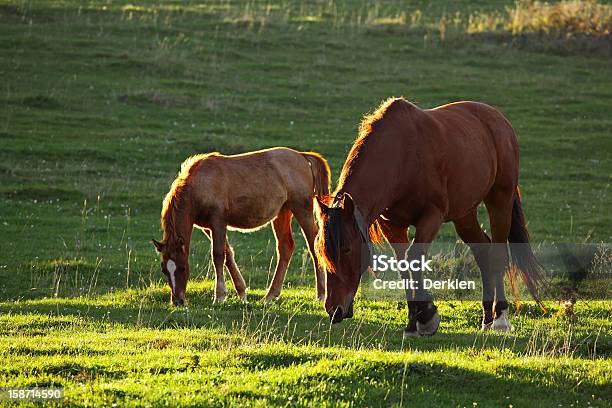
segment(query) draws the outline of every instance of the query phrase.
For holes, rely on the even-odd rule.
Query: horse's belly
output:
[[[229,208],[226,215],[228,226],[238,229],[243,229],[247,230],[259,228],[267,223],[276,217],[281,208],[284,203],[285,199],[280,197],[272,198],[274,197],[252,196],[243,196],[241,197],[235,197],[229,204]]]

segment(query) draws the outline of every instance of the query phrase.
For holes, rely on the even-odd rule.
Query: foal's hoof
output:
[[[417,332],[419,336],[431,336],[437,333],[441,319],[437,311],[435,313],[429,321],[425,323],[421,323],[417,321],[416,328],[417,326]]]
[[[246,292],[242,293],[239,293],[240,300],[244,303],[248,303],[247,294]]]
[[[215,296],[213,300],[213,304],[215,305],[224,303],[226,299],[227,295],[225,294],[221,295],[215,295]]]
[[[503,309],[499,314],[493,321],[491,324],[491,329],[495,331],[506,332],[513,330],[513,328],[509,320],[508,313],[508,309]]]
[[[263,301],[267,303],[275,300],[279,297],[280,293],[267,293],[263,299]]]

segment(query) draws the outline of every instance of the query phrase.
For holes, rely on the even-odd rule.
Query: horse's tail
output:
[[[511,225],[510,231],[508,239],[510,246],[510,250],[513,266],[510,278],[513,278],[517,269],[531,294],[538,304],[543,308],[538,291],[546,284],[544,273],[544,269],[535,256],[529,242],[530,240],[526,225],[523,209],[522,208],[520,191],[517,185],[513,203]]]
[[[323,156],[315,152],[301,152],[301,155],[309,162],[314,182],[314,191],[315,195],[328,195],[331,181],[331,174],[329,165]]]

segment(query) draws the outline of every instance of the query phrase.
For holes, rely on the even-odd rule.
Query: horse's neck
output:
[[[393,140],[375,141],[385,144],[360,152],[351,164],[351,170],[336,192],[346,192],[350,194],[368,226],[388,207],[392,204],[395,197],[400,174],[398,167],[398,153],[403,147],[394,144]]]
[[[171,225],[167,226],[166,231],[167,237],[163,237],[168,239],[170,235],[182,238],[187,248],[189,248],[190,241],[194,223],[194,219],[191,215],[187,209],[176,210],[178,209],[171,209],[172,213],[171,215],[172,221]]]
[[[348,192],[353,199],[354,203],[362,215],[366,224],[371,225],[376,218],[380,215],[389,204],[387,203],[388,191],[383,180],[376,181],[360,179],[357,177],[349,177],[344,185],[338,192]]]

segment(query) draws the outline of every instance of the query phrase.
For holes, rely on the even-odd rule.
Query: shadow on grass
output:
[[[592,356],[595,347],[599,356],[610,353],[610,342],[586,332],[574,332],[567,339],[564,325],[556,332],[554,344],[545,328],[533,329],[541,314],[535,308],[523,307],[518,330],[510,334],[482,333],[477,328],[480,312],[477,302],[462,306],[460,302],[446,302],[439,304],[443,321],[438,334],[432,337],[401,340],[406,314],[405,310],[367,302],[360,305],[355,319],[348,319],[337,325],[331,325],[320,303],[299,292],[285,291],[280,299],[271,303],[263,303],[258,292],[250,294],[248,304],[241,303],[234,295],[221,305],[213,305],[210,293],[197,286],[189,295],[190,308],[174,308],[168,304],[166,289],[152,288],[143,292],[127,291],[91,298],[72,298],[42,299],[11,303],[0,303],[0,312],[3,316],[0,335],[44,336],[55,330],[82,330],[105,331],[109,324],[131,330],[144,329],[203,329],[235,338],[233,344],[261,344],[278,341],[298,345],[332,346],[361,349],[436,351],[442,349],[483,351],[490,348],[507,349],[520,353],[528,352],[537,353],[540,345],[548,345],[540,352]],[[208,347],[213,343],[200,339],[198,344]],[[198,338],[205,334],[194,332]]]

